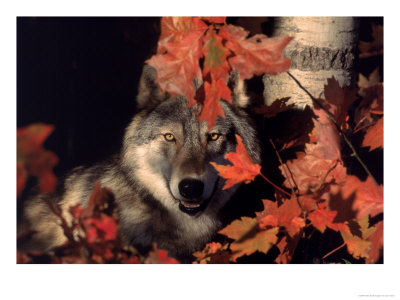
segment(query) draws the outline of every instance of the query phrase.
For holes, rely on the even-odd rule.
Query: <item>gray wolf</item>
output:
[[[63,193],[55,198],[64,212],[64,216],[68,219],[67,208],[77,203],[86,205],[96,182],[100,182],[102,187],[108,187],[114,193],[120,225],[120,235],[124,243],[141,248],[150,246],[155,242],[158,248],[168,250],[169,255],[183,262],[190,261],[191,253],[200,249],[211,240],[221,226],[220,213],[235,191],[237,186],[223,191],[224,181],[210,163],[227,164],[224,154],[235,151],[236,142],[235,133],[240,136],[255,164],[260,162],[260,150],[255,131],[244,110],[248,102],[243,83],[237,74],[230,79],[232,90],[232,104],[220,99],[226,118],[218,118],[214,128],[209,130],[206,122],[199,123],[198,118],[187,106],[188,102],[184,96],[170,97],[167,93],[161,94],[155,82],[155,69],[145,65],[140,82],[137,104],[141,111],[135,115],[126,129],[121,152],[107,161],[87,168],[81,167],[75,168],[65,181]],[[22,221],[19,226],[19,232],[29,229],[37,232],[22,250],[37,250],[46,251],[57,245],[62,244],[66,239],[56,217],[49,210],[40,197],[35,197],[25,205]]]

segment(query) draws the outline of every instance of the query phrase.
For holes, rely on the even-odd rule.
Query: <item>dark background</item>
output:
[[[71,18],[67,17],[57,18],[48,17],[42,18],[20,17],[17,21],[17,126],[22,127],[34,122],[42,122],[55,125],[55,130],[45,143],[45,147],[59,155],[60,161],[55,170],[56,175],[60,175],[73,166],[94,163],[107,155],[118,151],[121,145],[124,127],[128,124],[135,111],[135,98],[137,91],[137,85],[144,61],[155,53],[160,29],[160,19],[151,17],[121,18]]]

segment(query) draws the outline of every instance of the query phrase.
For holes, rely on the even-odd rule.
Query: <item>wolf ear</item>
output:
[[[155,80],[156,78],[156,69],[149,65],[145,64],[143,68],[142,74],[139,82],[138,93],[136,98],[137,106],[140,109],[156,105],[168,97],[168,93],[160,93],[160,92]]]
[[[231,96],[232,98],[232,103],[233,105],[241,108],[246,108],[249,103],[249,98],[246,91],[246,87],[245,83],[243,79],[240,79],[240,75],[238,70],[233,70],[229,78],[228,85],[232,92]]]

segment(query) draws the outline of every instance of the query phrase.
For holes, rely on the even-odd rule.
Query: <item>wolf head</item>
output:
[[[234,74],[230,81],[232,88],[232,105],[221,98],[220,102],[225,114],[225,118],[218,117],[215,126],[210,131],[206,122],[199,123],[198,116],[192,111],[198,107],[187,108],[188,101],[184,96],[171,97],[166,93],[160,93],[155,82],[155,71],[152,67],[146,66],[143,71],[139,87],[139,93],[137,99],[138,107],[143,110],[134,117],[125,134],[122,155],[122,165],[127,174],[141,191],[146,192],[159,201],[169,210],[194,216],[199,216],[205,212],[216,213],[229,199],[236,187],[223,191],[224,181],[210,163],[229,164],[224,157],[226,153],[235,151],[236,142],[235,134],[240,135],[252,159],[257,163],[260,159],[259,148],[255,132],[243,109],[247,105],[248,99],[245,94],[243,82],[239,80],[238,74]]]

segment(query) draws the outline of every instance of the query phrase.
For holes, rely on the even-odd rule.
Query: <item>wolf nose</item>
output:
[[[204,187],[204,183],[200,180],[192,179],[186,178],[188,179],[183,179],[179,184],[179,188],[180,194],[184,197],[188,199],[191,199],[199,197],[202,195]]]

